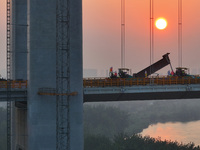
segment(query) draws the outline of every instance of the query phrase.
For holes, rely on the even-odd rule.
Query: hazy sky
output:
[[[83,38],[84,50],[83,48],[84,56],[84,68],[92,68],[107,69],[112,66],[116,69],[120,67],[121,61],[120,53],[121,51],[120,43],[121,15],[121,0],[83,0]],[[137,72],[146,67],[150,64],[150,50],[149,45],[150,41],[149,37],[150,11],[149,7],[150,0],[126,0],[126,51],[126,67],[131,68],[133,72]],[[168,22],[168,27],[162,31],[155,29],[155,36],[154,61],[161,59],[163,54],[169,52],[173,68],[177,67],[178,63],[178,0],[154,0],[154,18],[165,17]],[[195,73],[200,73],[200,61],[199,57],[200,51],[199,52],[200,41],[199,43],[200,35],[200,13],[199,8],[200,4],[200,0],[183,0],[183,66],[191,68],[191,72]],[[165,75],[169,67],[169,66],[162,71]]]
[[[120,67],[121,61],[121,7],[121,0],[83,0],[83,67],[89,69],[98,69],[98,72],[104,71],[109,69],[109,67],[113,66],[115,70]],[[125,61],[126,67],[132,69],[132,72],[137,72],[150,64],[149,35],[150,27],[149,26],[150,17],[149,0],[125,0],[126,6],[125,14],[126,24],[126,44]],[[168,27],[161,31],[155,28],[154,49],[154,61],[161,59],[163,54],[169,52],[173,68],[177,67],[178,63],[178,0],[154,0],[154,18],[163,17],[168,21]],[[199,41],[200,37],[200,13],[199,9],[200,5],[200,0],[183,0],[183,66],[189,67],[192,73],[200,73],[200,53],[199,49],[200,43]],[[6,55],[5,40],[6,22],[5,16],[6,0],[0,0],[0,49],[0,57],[1,61],[0,66],[0,74],[4,74],[2,70],[5,70],[6,66]],[[160,72],[164,74],[170,69],[169,66]]]
[[[5,77],[6,75],[6,0],[0,0],[0,74]]]

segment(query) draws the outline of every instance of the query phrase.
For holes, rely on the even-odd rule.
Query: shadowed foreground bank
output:
[[[199,146],[195,147],[193,143],[184,144],[172,141],[166,141],[168,140],[163,141],[162,142],[160,138],[157,139],[148,137],[148,136],[143,137],[140,135],[136,134],[130,137],[129,137],[125,135],[121,135],[115,136],[116,137],[112,140],[104,136],[98,135],[88,135],[85,137],[84,144],[84,150],[200,150],[200,148]]]
[[[140,133],[146,128],[150,125],[158,123],[175,122],[180,122],[184,123],[187,122],[200,120],[200,99],[196,100],[192,100],[162,101],[139,101],[129,102],[95,103],[88,103],[84,105],[84,133],[87,134],[104,135],[111,138],[119,133],[125,133],[130,136],[137,133]]]
[[[84,141],[84,150],[200,150],[200,148],[194,145],[194,143],[183,144],[181,143],[170,141],[161,141],[161,139],[156,139],[148,137],[143,137],[136,134],[142,132],[143,129],[148,127],[150,124],[154,124],[160,122],[164,123],[167,122],[188,122],[193,121],[200,120],[200,100],[183,100],[181,101],[146,101],[148,102],[140,101],[136,102],[110,103],[92,103],[84,105],[84,132],[85,136]],[[121,135],[118,133],[125,133]]]

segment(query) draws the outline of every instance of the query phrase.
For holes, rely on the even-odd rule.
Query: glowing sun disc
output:
[[[160,30],[162,30],[166,28],[167,27],[167,23],[166,19],[162,18],[158,18],[155,23],[155,26]]]

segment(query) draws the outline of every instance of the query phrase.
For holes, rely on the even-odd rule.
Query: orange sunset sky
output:
[[[120,67],[121,61],[121,6],[121,0],[83,0],[83,67],[87,69],[98,69],[99,76],[106,75],[99,73],[107,70],[112,66],[115,70]],[[146,67],[150,64],[150,50],[149,45],[150,41],[149,37],[150,25],[150,10],[149,8],[150,0],[125,0],[126,6],[125,11],[126,43],[125,56],[126,54],[125,61],[126,67],[132,69],[132,72],[137,72]],[[161,59],[163,54],[169,52],[173,68],[178,67],[178,0],[154,0],[154,20],[160,17],[164,17],[168,22],[167,29],[163,30],[154,29],[154,61]],[[200,22],[200,0],[183,0],[183,31],[182,35],[183,47],[183,66],[189,67],[191,73],[200,74],[200,49],[199,51],[200,43],[200,28],[199,30]],[[0,44],[0,57],[1,61],[0,66],[0,74],[4,75],[3,71],[6,67],[5,30],[6,21],[5,16],[6,0],[0,0]],[[168,67],[158,72],[162,74],[166,74],[170,67]]]
[[[83,0],[83,24],[84,58],[84,68],[92,68],[107,69],[112,65],[116,70],[120,65],[121,58],[120,55],[121,47],[120,49],[121,40],[120,42],[121,16],[121,0]],[[125,16],[126,20],[126,58],[126,67],[131,68],[133,72],[137,72],[146,67],[150,64],[150,50],[149,46],[150,40],[150,5],[150,0],[125,0],[126,6]],[[169,52],[173,68],[178,67],[178,0],[154,0],[154,20],[160,17],[164,17],[168,21],[168,25],[166,29],[161,31],[157,29],[154,29],[155,38],[154,39],[154,61],[161,59],[163,54]],[[183,38],[183,66],[189,67],[191,73],[200,73],[200,61],[199,57],[200,51],[199,52],[200,42],[199,43],[200,35],[200,13],[199,9],[200,5],[200,0],[182,0],[183,10]],[[165,74],[171,68],[168,66],[159,72]]]

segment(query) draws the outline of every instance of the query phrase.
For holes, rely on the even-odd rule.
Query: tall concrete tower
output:
[[[55,150],[56,146],[56,129],[56,119],[56,97],[43,95],[38,95],[39,88],[52,88],[52,89],[56,87],[56,47],[57,43],[56,34],[56,4],[57,0],[28,0],[28,137],[28,144],[29,150],[42,150],[46,149],[51,150]],[[75,91],[79,94],[70,98],[70,115],[68,119],[70,120],[70,149],[83,149],[83,126],[82,117],[83,111],[82,106],[83,106],[82,61],[82,0],[70,0],[70,19],[69,21],[70,25],[69,29],[70,37],[70,89],[71,92]],[[63,3],[64,6],[67,3]]]
[[[19,111],[14,109],[12,113],[15,117],[12,121],[14,125],[12,131],[16,136],[13,136],[13,142],[12,149],[45,150],[43,149],[51,150],[55,150],[57,144],[56,140],[58,129],[56,125],[57,115],[57,109],[56,96],[44,95],[39,95],[38,92],[40,88],[49,89],[56,89],[56,58],[57,40],[56,33],[57,29],[56,22],[57,18],[56,13],[56,4],[58,0],[12,0],[12,15],[17,14],[12,20],[18,22],[18,26],[13,26],[13,32],[11,32],[12,38],[16,37],[12,45],[12,51],[15,51],[15,55],[12,56],[12,79],[19,79],[28,80],[27,110],[22,117],[17,117],[16,112],[19,113]],[[70,92],[74,92],[78,94],[69,97],[69,116],[65,119],[69,120],[69,129],[68,133],[69,149],[83,150],[83,122],[82,118],[83,110],[83,103],[82,58],[82,0],[70,0],[70,10],[69,31],[70,37],[69,49],[70,53],[69,58]],[[16,143],[16,137],[22,134],[22,131],[26,136],[23,144],[19,139]],[[21,126],[24,130],[13,131],[13,129]],[[60,0],[60,2],[65,1],[67,0]],[[23,122],[25,126],[22,126]],[[17,46],[15,45],[17,41]]]
[[[27,80],[27,0],[10,0],[10,3],[11,9],[9,14],[11,15],[10,21],[11,21],[10,27],[11,31],[10,42],[11,49],[10,56],[11,56],[9,62],[8,62],[10,66],[10,70],[7,70],[10,72],[11,76],[10,78],[13,80]],[[12,130],[11,137],[11,149],[27,149],[27,105],[26,101],[21,100],[23,101],[13,102],[12,101],[11,108],[11,132]]]

